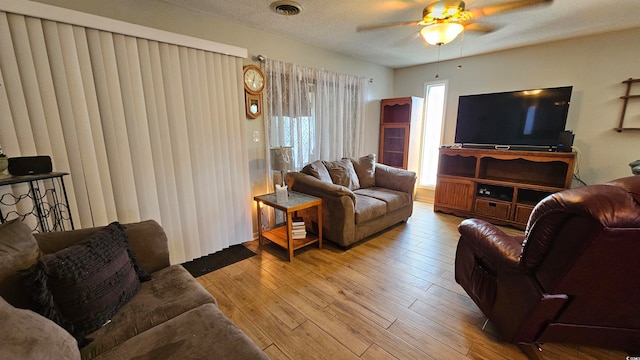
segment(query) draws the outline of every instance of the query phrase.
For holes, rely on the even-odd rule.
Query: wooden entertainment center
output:
[[[559,191],[570,188],[574,169],[575,152],[555,152],[454,148],[440,148],[439,161],[435,195],[434,210],[466,217],[481,218],[496,224],[511,225],[518,228],[526,227],[529,216],[535,205],[546,196]]]

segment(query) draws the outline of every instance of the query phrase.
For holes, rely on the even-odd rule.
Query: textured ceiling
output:
[[[491,52],[552,41],[625,29],[640,27],[640,0],[556,0],[550,4],[514,11],[504,14],[481,18],[480,23],[496,27],[496,31],[484,34],[467,31],[450,44],[443,45],[438,55],[438,47],[425,45],[418,37],[420,26],[390,28],[365,32],[357,32],[356,27],[362,25],[421,20],[422,9],[433,1],[415,0],[297,0],[303,7],[302,13],[295,16],[278,15],[271,11],[270,5],[274,0],[161,0],[231,20],[286,37],[393,68],[398,68],[427,63],[454,58]],[[505,2],[509,0],[466,0],[466,8],[470,9]]]

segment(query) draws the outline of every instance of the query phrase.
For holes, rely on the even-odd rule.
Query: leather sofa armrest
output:
[[[337,198],[344,196],[349,196],[355,205],[355,195],[351,190],[346,187],[322,181],[310,175],[304,174],[300,172],[291,172],[287,174],[287,183],[292,191],[300,192],[325,199],[330,197]]]
[[[406,193],[413,194],[417,177],[415,172],[396,168],[382,164],[376,162],[375,179],[376,187],[381,187],[401,191]]]
[[[458,227],[461,237],[466,239],[468,245],[472,247],[475,255],[486,266],[490,268],[485,270],[495,272],[495,267],[501,264],[513,267],[517,267],[519,263],[522,250],[522,241],[525,236],[512,236],[508,235],[492,224],[486,221],[477,219],[467,219],[462,221]]]

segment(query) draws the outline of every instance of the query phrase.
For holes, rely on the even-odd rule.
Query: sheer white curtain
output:
[[[171,263],[184,262],[252,239],[250,190],[241,83],[242,58],[203,50],[7,12],[0,12],[0,143],[8,156],[51,155],[55,171],[69,172],[66,182],[75,227],[106,225],[111,221],[132,222],[148,219],[156,219],[168,234]]]
[[[363,140],[363,127],[367,94],[368,78],[330,72],[275,60],[267,59],[265,63],[265,72],[268,79],[266,92],[267,100],[265,124],[269,139],[269,147],[292,146],[293,168],[298,170],[307,163],[320,159],[325,160],[335,160],[343,157],[360,156]]]

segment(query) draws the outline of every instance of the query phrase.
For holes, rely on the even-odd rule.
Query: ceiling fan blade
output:
[[[421,38],[420,33],[419,31],[416,31],[402,38],[394,43],[395,47],[401,48],[406,46],[411,45],[417,40]]]
[[[477,23],[473,22],[473,23],[462,24],[464,25],[464,30],[467,31],[477,32],[484,33],[489,33],[494,31],[498,29],[494,26],[490,26],[485,24]]]
[[[357,32],[376,30],[390,28],[408,26],[416,26],[418,25],[418,21],[413,21],[409,22],[404,22],[388,23],[382,24],[366,25],[358,26],[356,29]]]
[[[554,0],[517,0],[489,6],[482,8],[473,9],[469,9],[473,14],[473,18],[476,19],[485,16],[489,16],[496,15],[515,10],[523,8],[546,4],[551,4]]]

